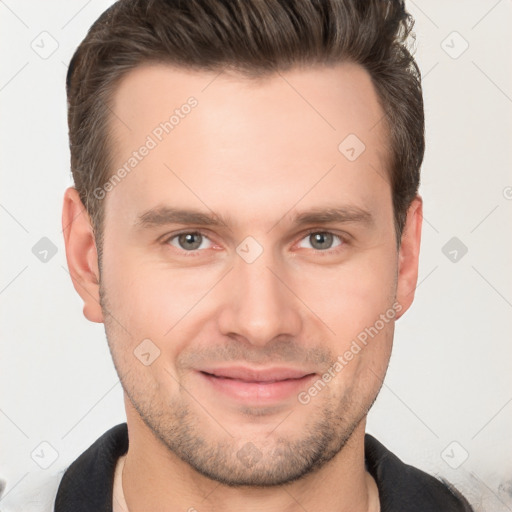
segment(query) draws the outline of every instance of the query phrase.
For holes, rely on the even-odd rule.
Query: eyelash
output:
[[[348,240],[348,236],[344,236],[333,232],[316,228],[311,228],[301,235],[300,241],[312,234],[322,233],[323,234],[330,234],[339,239],[341,244],[332,249],[322,250],[311,249],[320,256],[331,255],[344,249],[349,242]],[[192,231],[188,230],[179,232],[167,237],[162,241],[163,245],[170,245],[169,242],[183,234],[198,234],[205,237],[211,241],[207,234],[201,231]],[[180,254],[186,257],[196,257],[204,250],[196,250],[190,251],[181,250]],[[176,249],[178,248],[172,247]]]

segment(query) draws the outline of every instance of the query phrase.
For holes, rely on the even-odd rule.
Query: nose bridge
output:
[[[249,240],[249,246],[239,245],[229,281],[226,285],[228,297],[224,304],[224,309],[221,314],[221,323],[220,327],[225,334],[236,334],[244,337],[251,344],[263,345],[280,335],[296,336],[301,325],[300,310],[293,295],[281,281],[286,279],[281,275],[283,267],[275,257],[272,250],[259,250],[259,255],[255,256],[255,248]],[[249,249],[244,254],[243,249]],[[252,252],[251,257],[245,257]]]

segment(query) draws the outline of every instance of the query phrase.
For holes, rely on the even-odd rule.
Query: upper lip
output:
[[[230,367],[202,368],[200,371],[217,377],[235,379],[249,382],[265,382],[280,381],[290,379],[299,379],[315,373],[307,370],[283,367],[263,368],[259,369],[240,366],[232,366]]]

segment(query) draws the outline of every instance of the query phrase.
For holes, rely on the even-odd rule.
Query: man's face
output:
[[[387,177],[388,140],[382,120],[384,115],[368,74],[357,65],[345,64],[330,68],[296,70],[256,82],[223,73],[189,72],[162,65],[143,66],[129,73],[114,92],[112,131],[114,138],[113,169],[121,168],[138,151],[137,163],[106,195],[101,287],[103,316],[110,349],[127,397],[128,417],[140,416],[147,428],[170,449],[169,456],[181,458],[202,474],[232,485],[278,484],[298,478],[335,456],[364,417],[378,393],[388,364],[395,320],[407,307],[397,295],[399,253],[396,248],[391,191]],[[200,213],[216,222],[175,213],[181,211]],[[322,218],[322,212],[340,212],[339,218]],[[161,127],[174,113],[173,128]],[[315,219],[302,217],[307,213],[319,214]]]

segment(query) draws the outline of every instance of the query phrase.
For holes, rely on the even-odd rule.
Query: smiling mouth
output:
[[[259,384],[263,385],[277,383],[275,382],[296,381],[301,380],[308,376],[314,374],[307,374],[300,377],[294,377],[279,379],[267,379],[267,380],[247,378],[239,378],[226,376],[218,375],[211,373],[200,371],[205,375],[218,379],[225,379],[254,384]]]
[[[316,374],[307,372],[287,369],[266,370],[262,371],[250,370],[242,368],[203,370],[196,372],[206,384],[216,393],[232,399],[246,403],[267,404],[271,402],[278,402],[287,400],[291,397],[295,397],[300,390],[308,386]]]

